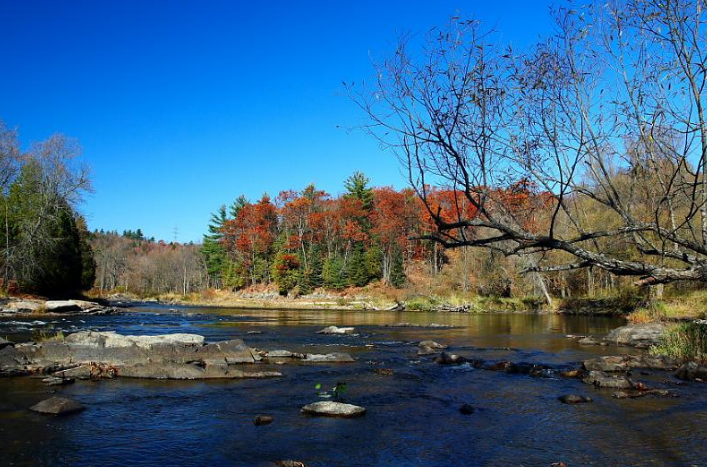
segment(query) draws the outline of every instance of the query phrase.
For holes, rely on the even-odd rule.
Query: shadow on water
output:
[[[622,324],[621,320],[580,316],[502,314],[492,315],[308,311],[253,311],[191,308],[171,311],[160,307],[111,316],[53,318],[39,321],[0,320],[0,335],[19,341],[29,339],[36,330],[72,332],[81,329],[115,330],[122,334],[199,333],[211,341],[239,338],[260,349],[281,348],[311,353],[341,351],[353,354],[357,363],[336,365],[288,365],[275,367],[285,375],[278,380],[202,381],[147,381],[122,379],[98,382],[80,382],[54,390],[86,405],[86,412],[64,418],[44,418],[26,409],[55,391],[33,378],[0,379],[0,463],[4,465],[220,465],[265,466],[278,459],[299,459],[312,466],[547,466],[560,460],[570,465],[623,466],[704,465],[707,453],[705,386],[693,385],[678,388],[681,398],[619,400],[574,380],[544,378],[437,365],[428,357],[418,357],[416,343],[427,338],[450,345],[453,351],[470,358],[532,362],[570,368],[588,357],[627,351],[609,347],[581,347],[565,334],[601,335]],[[347,420],[308,417],[299,413],[300,406],[318,400],[316,384],[329,389],[341,380],[349,385],[345,400],[368,408],[366,417]],[[572,407],[558,402],[557,396],[571,393],[591,395],[595,403]],[[355,326],[356,335],[330,336],[315,333],[326,325]],[[251,419],[260,412],[275,416],[274,424],[256,428]],[[453,328],[389,327],[401,322],[425,325],[436,322]],[[461,415],[458,408],[468,402],[478,410],[471,416]],[[393,369],[393,376],[379,376],[374,368]]]

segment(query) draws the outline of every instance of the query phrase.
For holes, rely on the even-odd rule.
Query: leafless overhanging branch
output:
[[[349,86],[350,94],[369,119],[364,128],[398,156],[413,187],[437,225],[437,231],[423,237],[448,247],[473,246],[493,249],[507,255],[549,253],[525,271],[560,271],[594,266],[618,275],[638,276],[642,283],[664,283],[681,280],[707,280],[707,125],[702,97],[707,80],[707,57],[703,0],[619,0],[576,10],[557,8],[555,34],[523,54],[501,46],[494,32],[484,32],[479,22],[454,20],[446,30],[432,30],[420,47],[413,46],[416,38],[404,37],[392,57],[377,66],[373,85]],[[456,219],[443,216],[430,201],[430,187],[442,187],[460,194],[474,211],[458,209]]]

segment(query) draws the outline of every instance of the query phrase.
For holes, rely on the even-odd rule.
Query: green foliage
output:
[[[347,192],[344,196],[347,197],[354,198],[360,201],[364,210],[369,211],[372,209],[374,196],[372,188],[369,185],[370,180],[362,173],[357,171],[347,179],[344,184]]]
[[[381,279],[383,274],[382,268],[383,256],[383,252],[378,242],[374,242],[368,249],[365,254],[366,265],[368,276],[370,280]]]
[[[300,294],[305,295],[310,294],[315,289],[322,286],[324,282],[323,277],[323,265],[324,265],[321,251],[319,247],[315,246],[310,254],[308,267],[302,271],[299,286],[299,290]]]
[[[279,252],[277,255],[273,264],[273,269],[272,273],[281,295],[285,295],[297,286],[300,280],[300,260],[297,255],[283,252]]]
[[[209,233],[203,236],[203,244],[201,250],[206,266],[207,271],[212,283],[218,286],[222,286],[225,284],[224,277],[226,273],[227,261],[227,257],[225,249],[222,243],[223,232],[222,231],[224,224],[227,220],[226,206],[222,205],[217,212],[212,214],[210,223],[208,226]]]
[[[390,283],[395,287],[399,288],[405,285],[407,279],[405,275],[402,252],[396,251],[393,256],[391,267],[390,278]]]
[[[347,287],[348,281],[344,267],[343,260],[339,255],[328,258],[324,261],[322,275],[324,286],[328,288],[337,289],[341,289]]]
[[[365,255],[364,250],[362,245],[358,245],[351,254],[351,257],[347,265],[347,272],[348,284],[359,287],[365,286],[370,281],[369,270]]]
[[[673,326],[666,331],[660,343],[650,349],[652,354],[665,355],[684,360],[693,360],[701,362],[707,362],[707,324],[703,321],[682,323]]]

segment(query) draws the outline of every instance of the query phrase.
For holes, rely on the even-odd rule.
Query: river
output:
[[[582,359],[636,350],[596,346],[580,346],[566,334],[603,335],[623,322],[616,318],[557,315],[302,311],[253,311],[153,306],[115,315],[0,321],[0,335],[20,343],[44,332],[70,332],[81,329],[112,330],[125,334],[198,333],[213,341],[241,338],[252,347],[314,353],[347,352],[357,360],[352,364],[294,364],[274,367],[285,376],[274,380],[184,381],[115,380],[94,382],[84,381],[58,388],[46,387],[39,379],[26,377],[0,379],[0,465],[55,465],[140,466],[203,465],[271,466],[273,460],[294,459],[316,466],[546,466],[559,461],[571,466],[707,466],[707,385],[696,383],[671,387],[680,397],[615,400],[611,390],[598,390],[577,380],[538,377],[435,364],[430,357],[417,357],[417,342],[427,339],[450,345],[450,351],[474,359],[542,363],[558,368],[577,368]],[[366,416],[354,419],[315,418],[299,413],[303,405],[320,400],[315,385],[331,388],[339,381],[347,384],[346,401],[368,408]],[[88,410],[68,417],[50,418],[29,412],[27,408],[55,392],[83,403]],[[320,335],[315,332],[327,325],[355,326],[355,336]],[[565,406],[556,399],[563,394],[589,395],[594,403]],[[398,322],[453,325],[448,329],[386,327]],[[665,373],[636,374],[634,378],[654,384],[671,377]],[[255,427],[252,420],[257,413],[273,415],[274,424]],[[458,408],[467,402],[477,409],[472,415],[462,415]],[[393,369],[393,376],[376,375],[374,368]]]

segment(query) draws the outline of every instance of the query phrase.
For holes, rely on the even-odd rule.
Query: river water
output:
[[[634,379],[675,390],[677,398],[614,399],[610,390],[597,390],[576,380],[536,377],[475,369],[468,366],[442,366],[417,355],[417,341],[428,339],[447,344],[454,353],[483,360],[543,363],[560,369],[577,367],[584,358],[633,351],[614,347],[580,346],[566,334],[602,335],[623,322],[612,318],[551,315],[301,311],[255,311],[152,307],[112,316],[49,318],[44,321],[0,319],[0,336],[23,342],[42,331],[113,330],[123,334],[198,333],[210,341],[241,338],[252,347],[314,353],[347,352],[357,360],[352,364],[295,364],[272,367],[285,375],[276,380],[158,381],[120,379],[99,382],[83,381],[54,389],[31,377],[0,379],[0,465],[193,466],[271,466],[274,460],[295,459],[312,466],[542,466],[564,461],[568,466],[706,466],[707,458],[707,384],[693,383],[681,386],[660,382],[670,375],[633,373]],[[366,416],[355,419],[314,418],[300,413],[302,405],[320,400],[315,385],[331,389],[338,381],[347,383],[346,401],[368,408]],[[83,413],[53,419],[27,411],[28,407],[54,393],[70,397],[88,407]],[[355,326],[356,336],[324,336],[315,332],[326,325]],[[560,403],[556,397],[565,394],[590,395],[594,403],[572,406]],[[385,326],[401,322],[454,325],[452,329],[402,328]],[[256,427],[252,421],[256,414],[270,414],[276,419],[272,425]],[[473,415],[462,415],[458,408],[467,402],[477,408]],[[377,375],[374,368],[393,369],[393,376]]]

